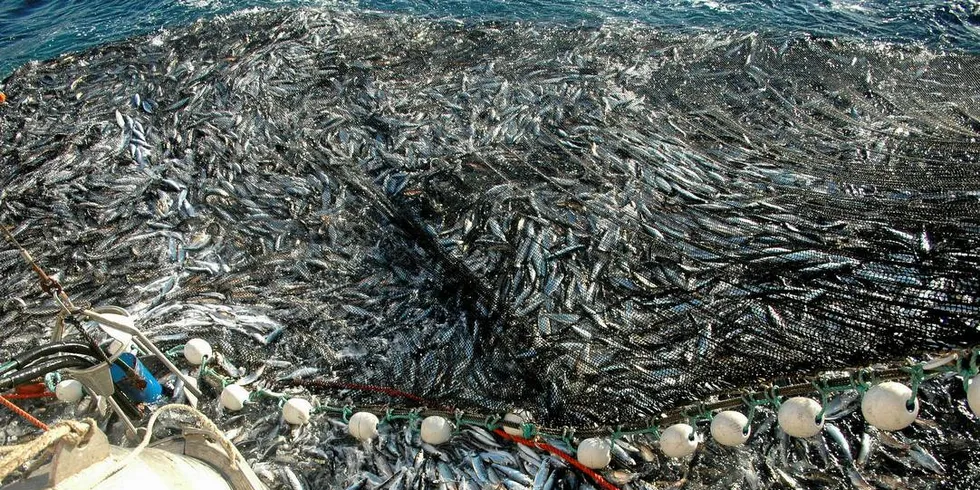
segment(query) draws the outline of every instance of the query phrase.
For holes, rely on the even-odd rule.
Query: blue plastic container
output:
[[[148,403],[158,400],[162,393],[162,389],[158,381],[153,375],[139,360],[134,354],[126,352],[120,355],[117,362],[112,365],[110,370],[112,379],[116,386],[121,391],[134,402],[143,403]],[[128,370],[125,370],[116,364],[122,362],[131,367],[139,374],[141,379],[145,382],[145,386],[140,387],[139,383],[127,377]]]

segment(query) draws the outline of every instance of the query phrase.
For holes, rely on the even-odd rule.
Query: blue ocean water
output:
[[[609,19],[626,19],[666,29],[716,29],[765,30],[902,43],[921,43],[934,48],[980,52],[980,0],[941,1],[933,0],[818,0],[796,1],[757,0],[583,0],[574,2],[562,0],[175,0],[3,0],[0,4],[0,77],[6,77],[15,68],[30,60],[42,60],[107,42],[246,9],[304,6],[406,13],[431,17],[449,17],[467,20],[495,19],[579,23],[599,23]]]

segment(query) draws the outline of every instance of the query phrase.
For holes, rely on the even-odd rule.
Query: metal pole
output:
[[[96,312],[89,310],[83,310],[82,313],[99,323],[112,327],[134,336],[139,342],[141,348],[150,352],[154,355],[174,374],[184,381],[186,389],[196,396],[201,397],[202,393],[191,380],[174,365],[165,354],[161,351],[137,328],[132,326],[121,324],[103,316]]]

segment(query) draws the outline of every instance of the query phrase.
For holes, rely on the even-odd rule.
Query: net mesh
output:
[[[445,406],[494,413],[521,406],[549,426],[611,426],[635,423],[674,408],[773,381],[903,359],[924,352],[977,344],[980,255],[979,65],[974,54],[932,52],[926,48],[742,32],[668,33],[628,24],[576,27],[544,24],[455,22],[303,10],[240,15],[27,65],[3,82],[8,99],[0,125],[4,221],[79,303],[125,305],[155,341],[173,346],[192,336],[211,339],[226,357],[248,372],[270,358],[282,362],[278,380],[307,375],[388,386]],[[57,309],[40,295],[17,250],[1,251],[4,353],[36,345]],[[384,402],[383,394],[356,393],[356,403]]]

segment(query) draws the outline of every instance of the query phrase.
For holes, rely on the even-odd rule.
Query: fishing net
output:
[[[589,428],[651,425],[667,411],[742,393],[768,383],[786,383],[978,344],[980,242],[980,65],[975,55],[919,47],[752,32],[665,32],[623,22],[592,26],[501,22],[466,23],[410,17],[301,10],[237,15],[23,66],[2,84],[9,100],[0,110],[2,221],[79,303],[125,306],[154,341],[169,347],[199,336],[214,343],[235,375],[259,372],[262,382],[279,389],[293,378],[383,386],[413,395],[427,404],[494,415],[521,407],[544,426]],[[47,337],[57,306],[42,295],[17,249],[1,251],[3,353],[17,352]],[[923,409],[956,429],[933,436],[947,463],[977,434],[955,378],[928,392],[950,400]],[[329,395],[352,404],[405,404],[379,392],[343,391]],[[781,475],[814,473],[791,465],[761,472],[765,483],[787,485]],[[717,466],[703,466],[690,481],[730,485]],[[904,459],[881,474],[933,475]],[[774,431],[759,444],[766,453],[780,437]],[[309,481],[342,483],[309,469]],[[846,432],[860,439],[861,423],[853,420]],[[729,458],[713,447],[704,458]],[[835,476],[818,485],[843,485]],[[968,471],[945,481],[967,481]]]

